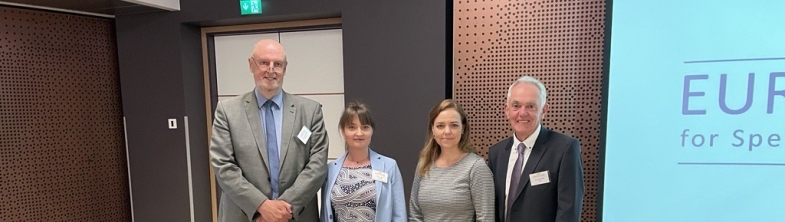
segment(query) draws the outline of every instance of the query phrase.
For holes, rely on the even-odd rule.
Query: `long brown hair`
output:
[[[429,114],[429,123],[427,133],[428,138],[420,154],[418,164],[417,174],[421,177],[427,176],[431,166],[435,161],[437,157],[441,154],[441,148],[435,140],[433,132],[433,128],[436,117],[443,111],[449,109],[454,109],[458,112],[462,126],[462,134],[458,146],[461,151],[468,153],[474,152],[476,151],[469,141],[470,137],[470,132],[468,123],[468,119],[464,111],[460,105],[451,99],[447,99],[432,108]]]

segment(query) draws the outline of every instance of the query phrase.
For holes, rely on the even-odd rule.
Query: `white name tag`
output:
[[[531,186],[535,186],[543,184],[546,184],[550,182],[549,177],[547,169],[546,171],[536,172],[538,173],[533,173],[529,175],[531,184]]]
[[[388,177],[387,173],[385,173],[381,171],[373,170],[372,177],[373,180],[379,181],[385,183],[387,183]]]
[[[298,133],[297,137],[303,144],[307,144],[307,142],[309,138],[312,133],[309,129],[304,126],[303,126],[300,132]]]

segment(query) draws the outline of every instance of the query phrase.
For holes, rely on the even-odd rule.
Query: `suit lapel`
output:
[[[372,170],[372,174],[373,176],[373,171],[377,171],[384,172],[386,173],[384,169],[385,169],[385,163],[381,161],[381,158],[378,153],[375,152],[369,149],[368,148],[369,154],[369,158],[371,165]],[[382,192],[382,190],[383,182],[376,180],[374,180],[376,191],[376,198],[375,200],[378,205],[380,202],[380,196]],[[389,174],[388,177],[388,183],[390,182],[389,179]]]
[[[257,148],[261,155],[263,160],[263,164],[267,169],[268,157],[266,149],[266,143],[263,130],[262,130],[259,107],[256,97],[253,91],[244,96],[245,102],[245,110],[247,118],[249,122],[250,127],[253,133]],[[268,171],[269,174],[269,168]]]
[[[335,182],[345,159],[347,154],[346,152],[343,156],[337,159],[330,164],[329,163],[328,176],[326,179],[327,185],[327,191],[321,191],[324,192],[328,192],[328,197],[330,196],[329,194],[333,188]]]
[[[504,146],[503,145],[504,149],[500,154],[499,158],[499,165],[498,163],[499,168],[496,175],[500,180],[501,181],[496,181],[506,185],[507,180],[508,180],[506,176],[508,168],[510,155],[511,155],[511,146],[512,148],[514,138],[510,137]],[[504,192],[506,191],[502,191],[502,193]]]
[[[498,167],[497,172],[494,176],[496,177],[495,183],[500,184],[506,184],[508,179],[507,176],[507,172],[509,163],[509,159],[511,154],[511,148],[513,145],[514,138],[511,137],[506,140],[503,151],[501,151],[498,158],[499,162],[497,165]],[[505,206],[506,200],[507,199],[501,198],[496,202],[501,206]],[[499,210],[500,215],[505,215],[506,207],[500,207]],[[498,190],[500,196],[506,198],[505,194],[506,190]]]
[[[289,94],[284,91],[283,93],[282,118],[282,122],[281,143],[281,147],[280,152],[284,155],[281,155],[280,160],[280,166],[283,166],[286,160],[286,155],[287,157],[290,141],[292,141],[295,122],[296,112],[296,108],[291,94]]]
[[[544,145],[548,142],[548,134],[549,130],[542,126],[537,139],[528,159],[526,164],[524,167],[517,190],[516,194],[515,199],[517,199],[527,185],[529,181],[529,174],[532,174],[546,150],[548,145]]]

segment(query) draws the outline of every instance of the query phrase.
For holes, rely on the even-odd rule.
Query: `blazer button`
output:
[[[268,182],[271,182],[271,178],[269,177],[267,178]]]
[[[330,215],[329,219],[330,218],[331,221],[333,219],[333,215]]]

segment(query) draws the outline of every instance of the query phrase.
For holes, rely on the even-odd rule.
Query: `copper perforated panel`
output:
[[[109,20],[39,11],[0,7],[0,164],[0,221],[130,221],[130,211],[125,149],[113,22]]]
[[[582,145],[582,157],[585,174],[586,192],[581,221],[595,221],[597,193],[600,123],[605,0],[456,0],[454,4],[454,35],[454,98],[466,108],[471,124],[474,144],[479,150],[478,154],[486,158],[489,147],[512,134],[503,110],[507,89],[512,82],[523,74],[539,78],[547,88],[550,109],[543,121],[544,126],[578,138]]]

